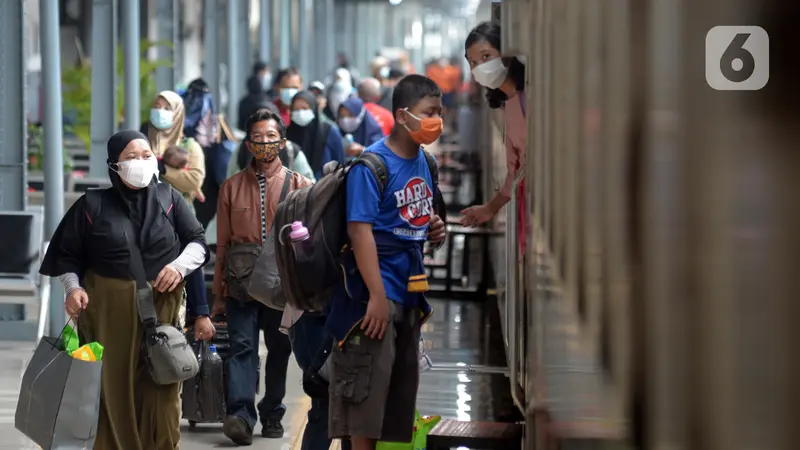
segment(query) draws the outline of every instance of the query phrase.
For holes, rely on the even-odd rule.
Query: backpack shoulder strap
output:
[[[282,203],[285,199],[290,187],[291,182],[294,172],[287,169],[285,172],[285,177],[279,199],[279,203]]]
[[[427,151],[423,149],[423,152],[425,156],[434,185],[438,190],[439,176],[438,169],[438,165],[434,157]]]
[[[385,162],[382,157],[372,152],[363,152],[356,161],[356,163],[363,163],[373,174],[378,182],[380,194],[382,196],[388,184],[388,175]]]
[[[100,215],[102,207],[102,198],[106,189],[98,188],[90,188],[85,191],[84,198],[84,209],[91,225],[95,220]]]
[[[438,165],[434,157],[427,151],[423,149],[431,176],[433,184],[434,208],[437,214],[446,222],[447,218],[447,207],[438,185],[439,185],[439,178]]]
[[[170,184],[166,183],[156,183],[157,195],[162,211],[172,226],[174,227],[173,213],[174,205],[172,192],[173,188]]]

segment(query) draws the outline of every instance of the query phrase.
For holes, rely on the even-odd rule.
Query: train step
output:
[[[472,449],[493,450],[522,450],[523,425],[514,423],[507,423],[472,421],[445,420],[440,421],[429,433],[427,437],[427,450],[448,450],[452,448],[465,447]]]

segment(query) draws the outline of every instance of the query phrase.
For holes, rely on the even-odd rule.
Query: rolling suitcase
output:
[[[216,335],[208,343],[209,346],[214,346],[223,363],[223,389],[222,396],[223,400],[227,391],[228,375],[228,369],[227,362],[230,351],[230,341],[226,319],[223,315],[211,319],[216,329]],[[191,412],[195,410],[194,405],[187,404],[187,402],[193,402],[196,397],[193,392],[187,392],[187,389],[194,388],[195,383],[187,382],[183,384],[182,403],[183,418],[187,419],[191,428],[195,427],[197,423],[222,423],[224,417],[220,420],[214,420],[206,421]],[[185,330],[187,341],[194,345],[194,328],[190,324]],[[256,392],[260,391],[261,381],[261,367],[263,362],[260,356],[257,371],[257,381]]]

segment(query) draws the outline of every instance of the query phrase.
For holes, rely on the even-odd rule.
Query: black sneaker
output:
[[[263,438],[282,438],[284,434],[284,429],[280,421],[281,420],[267,419],[267,421],[262,425],[262,429],[261,433]]]
[[[239,446],[248,446],[253,444],[253,433],[246,421],[242,418],[236,415],[232,415],[227,417],[223,425],[223,434],[227,437],[235,444]]]

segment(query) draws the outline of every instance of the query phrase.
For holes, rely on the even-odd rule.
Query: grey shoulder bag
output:
[[[130,250],[130,262],[129,269],[136,282],[136,300],[140,319],[144,327],[142,347],[142,352],[152,378],[155,383],[161,385],[170,385],[193,378],[199,371],[199,362],[182,331],[172,324],[161,324],[158,320],[154,300],[154,289],[147,280],[142,258],[136,238],[129,220],[125,220],[123,226]]]
[[[260,253],[255,261],[251,276],[247,284],[247,291],[250,297],[260,302],[273,309],[283,310],[286,303],[286,299],[281,286],[280,279],[280,275],[277,266],[275,254],[275,244],[274,240],[275,230],[273,225],[267,235],[265,240],[262,245]],[[287,170],[285,179],[279,199],[279,204],[284,201],[290,186],[292,171]]]

